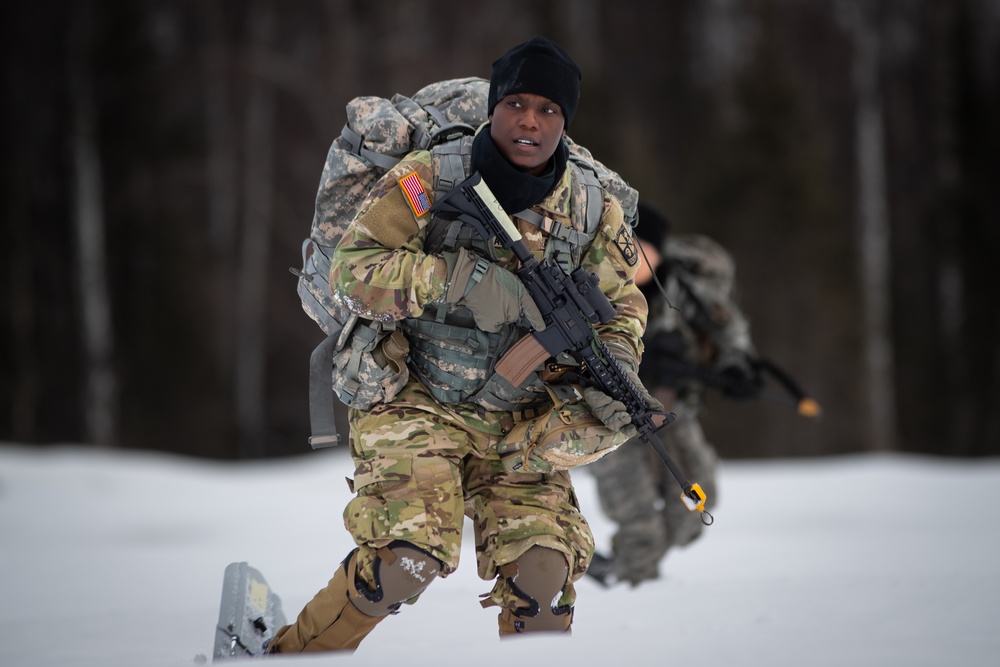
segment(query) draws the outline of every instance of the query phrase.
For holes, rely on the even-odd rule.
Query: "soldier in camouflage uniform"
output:
[[[731,400],[750,400],[760,393],[762,380],[752,361],[756,356],[747,321],[735,302],[734,264],[729,254],[713,240],[701,235],[667,235],[668,223],[656,210],[640,203],[637,233],[650,265],[665,289],[666,299],[660,294],[650,271],[643,268],[637,278],[649,302],[649,324],[644,336],[645,350],[640,376],[655,397],[677,415],[675,423],[658,434],[670,454],[692,480],[700,483],[707,496],[706,510],[717,502],[716,451],[706,439],[699,420],[708,379]],[[605,583],[624,580],[634,586],[643,581],[657,578],[659,563],[670,548],[685,546],[700,536],[703,526],[698,513],[690,512],[678,499],[680,489],[649,448],[631,443],[588,467],[596,478],[601,508],[617,525],[611,557],[596,553],[590,574]]]
[[[568,471],[513,470],[498,456],[507,436],[525,416],[549,409],[553,401],[537,371],[516,388],[493,370],[498,359],[531,329],[545,328],[539,312],[512,271],[517,265],[510,252],[480,240],[470,228],[438,220],[430,208],[443,156],[433,150],[410,153],[376,184],[334,254],[330,278],[335,295],[352,311],[371,320],[395,324],[409,345],[406,383],[368,411],[350,410],[351,450],[356,469],[351,485],[356,495],[344,511],[345,524],[357,544],[329,583],[300,613],[295,623],[278,630],[268,649],[274,653],[354,649],[381,620],[405,603],[413,603],[436,576],[447,576],[458,567],[465,516],[473,521],[479,577],[495,583],[481,604],[499,606],[499,634],[570,630],[575,597],[573,582],[585,574],[594,548],[592,532],[580,512]],[[508,212],[529,209],[578,240],[560,259],[594,272],[619,315],[596,330],[635,378],[648,306],[633,279],[638,262],[620,203],[602,193],[596,229],[587,231],[576,168],[568,164],[564,133],[577,106],[580,72],[568,55],[546,39],[537,38],[513,48],[494,63],[488,102],[491,120],[473,138],[466,158]],[[615,430],[629,418],[622,405],[591,389],[585,396],[592,415]],[[513,219],[535,256],[545,256],[555,237],[517,215]]]

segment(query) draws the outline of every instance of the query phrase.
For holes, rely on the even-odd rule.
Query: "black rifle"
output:
[[[650,366],[652,373],[659,377],[691,378],[709,387],[725,392],[729,387],[729,381],[722,375],[697,364],[668,356],[655,358],[656,350],[647,345],[644,364]],[[780,396],[763,392],[760,396],[794,407],[802,417],[820,417],[821,408],[817,401],[808,395],[787,373],[770,360],[758,357],[748,360],[756,372],[769,375],[787,392],[791,400],[786,400]]]
[[[795,408],[800,415],[806,417],[821,417],[821,408],[818,402],[811,397],[792,379],[790,375],[770,360],[759,358],[753,361],[758,370],[765,372],[783,387],[794,400]]]
[[[581,267],[569,274],[557,263],[550,259],[540,262],[525,245],[519,232],[477,172],[437,200],[430,210],[471,225],[484,240],[496,239],[501,246],[512,251],[521,264],[516,274],[542,314],[546,327],[523,338],[498,362],[495,371],[516,385],[523,381],[531,371],[548,358],[567,352],[579,364],[583,378],[601,391],[624,404],[641,439],[654,448],[682,489],[681,498],[690,510],[701,510],[705,523],[711,523],[711,515],[704,511],[706,497],[700,485],[689,482],[654,433],[677,418],[673,413],[654,412],[649,409],[643,394],[634,384],[596,332],[594,325],[607,322],[616,316],[616,310],[607,297],[598,287],[599,277]]]

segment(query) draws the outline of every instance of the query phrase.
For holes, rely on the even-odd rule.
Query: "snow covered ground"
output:
[[[496,609],[482,610],[477,597],[490,587],[478,579],[469,542],[459,572],[435,583],[417,604],[381,624],[354,655],[282,658],[267,664],[450,665],[615,665],[917,666],[1000,665],[1000,461],[956,461],[897,455],[873,455],[842,458],[723,463],[715,524],[698,543],[667,555],[661,580],[635,588],[603,589],[587,578],[580,582],[573,637],[527,637],[500,643],[496,635]],[[190,665],[211,652],[224,567],[241,559],[262,571],[292,617],[325,582],[352,545],[340,522],[352,466],[344,451],[317,452],[274,463],[207,463],[162,454],[109,452],[77,447],[32,448],[0,444],[0,664],[10,667],[145,666]],[[598,510],[593,481],[584,469],[575,475],[580,498],[601,547],[607,547],[613,528]]]

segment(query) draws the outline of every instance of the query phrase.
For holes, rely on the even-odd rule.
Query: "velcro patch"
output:
[[[411,172],[398,180],[398,183],[416,217],[420,217],[428,211],[431,205],[427,194],[416,172]]]
[[[630,230],[623,227],[620,228],[616,237],[615,242],[623,257],[628,266],[635,266],[639,260],[637,249]]]

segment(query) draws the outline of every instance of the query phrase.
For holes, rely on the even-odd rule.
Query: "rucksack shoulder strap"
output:
[[[590,239],[597,232],[604,209],[604,189],[593,166],[585,160],[571,153],[570,158],[570,165],[575,168],[574,174],[581,180],[586,192],[586,233]]]
[[[464,135],[455,140],[447,141],[431,148],[434,181],[432,185],[436,198],[450,191],[457,185],[466,178],[471,163],[472,137]]]

